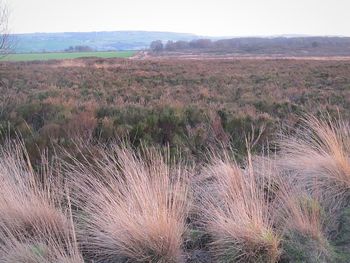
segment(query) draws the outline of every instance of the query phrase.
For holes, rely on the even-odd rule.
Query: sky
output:
[[[15,33],[50,32],[78,32],[132,30],[161,31],[192,33],[204,36],[259,36],[289,34],[324,35],[335,35],[350,36],[350,0],[200,0],[69,0],[6,0],[11,11],[10,30]]]

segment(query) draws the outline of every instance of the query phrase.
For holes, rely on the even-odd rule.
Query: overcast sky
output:
[[[239,36],[293,34],[326,35],[343,35],[350,36],[350,0],[172,0],[40,0],[7,0],[11,10],[11,30],[15,33],[42,32],[110,31],[125,30],[137,30],[187,32],[201,35],[222,36]]]

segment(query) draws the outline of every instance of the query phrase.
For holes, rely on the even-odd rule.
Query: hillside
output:
[[[19,53],[34,52],[41,52],[45,51],[47,52],[62,51],[69,48],[70,46],[85,45],[99,51],[114,50],[137,50],[147,48],[152,41],[159,39],[165,41],[171,40],[175,41],[180,40],[187,40],[187,41],[198,38],[196,35],[180,33],[160,32],[132,31],[115,31],[113,32],[84,32],[76,33],[72,32],[68,33],[44,33],[22,34],[14,34],[13,36],[16,44],[15,51]]]

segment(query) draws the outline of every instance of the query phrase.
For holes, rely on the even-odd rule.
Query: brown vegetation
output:
[[[304,119],[301,129],[297,132],[297,136],[285,139],[281,144],[283,152],[282,166],[286,169],[291,169],[296,171],[304,177],[303,180],[311,190],[319,192],[327,202],[334,205],[349,202],[350,194],[350,163],[349,159],[350,147],[350,130],[349,123],[341,120],[337,121],[333,120],[328,116],[319,119],[312,116]]]
[[[63,206],[63,193],[62,186],[59,182],[58,178],[53,176],[49,167],[43,167],[42,174],[36,173],[33,169],[30,163],[27,155],[25,149],[20,145],[9,143],[8,148],[2,149],[0,157],[0,177],[1,181],[0,190],[0,262],[21,262],[25,263],[30,262],[82,262],[82,259],[77,249],[77,245],[75,239],[74,229],[69,216],[69,207]]]
[[[122,137],[129,139],[134,146],[140,145],[141,141],[145,144],[162,146],[169,144],[171,149],[179,148],[183,154],[198,154],[206,147],[211,146],[218,141],[229,143],[243,155],[245,150],[243,134],[252,131],[252,125],[257,133],[261,126],[265,128],[260,140],[273,139],[276,131],[281,127],[298,125],[299,116],[304,112],[316,114],[326,110],[335,115],[340,111],[344,118],[349,117],[349,107],[350,63],[345,61],[245,60],[195,60],[175,59],[138,61],[118,59],[104,60],[88,59],[60,62],[1,63],[0,70],[1,85],[0,104],[0,121],[2,134],[12,135],[16,132],[21,132],[32,158],[37,144],[41,148],[50,147],[51,141],[69,147],[72,139],[80,136],[103,142]]]
[[[177,59],[140,61],[87,59],[68,62],[1,63],[0,74],[2,82],[0,120],[3,145],[0,159],[0,262],[82,262],[81,250],[87,262],[256,262],[349,262],[350,211],[349,202],[349,140],[350,128],[348,123],[350,104],[350,63],[345,61],[241,60],[200,60],[194,61]],[[23,136],[28,152],[22,146],[8,145],[6,139],[18,136],[18,132]],[[252,140],[253,152],[247,154],[246,137],[249,132],[260,140]],[[278,143],[273,143],[282,127],[286,133]],[[182,163],[183,157],[189,162],[194,161],[195,169],[191,169]],[[131,145],[125,148],[115,141],[127,140]],[[221,144],[234,151],[215,148]],[[318,115],[324,111],[330,112],[325,118]],[[168,147],[165,154],[159,151],[164,145]],[[214,153],[208,154],[208,146],[214,147]],[[305,112],[314,116],[300,119]],[[335,121],[334,116],[343,116],[343,120]],[[43,149],[47,150],[46,158],[42,158]],[[269,147],[263,147],[266,141],[270,142]],[[73,214],[71,218],[71,198]]]
[[[98,155],[102,158],[96,161],[95,166],[83,165],[76,160],[69,171],[70,177],[73,182],[74,203],[79,209],[76,214],[76,218],[79,222],[79,238],[85,252],[97,262],[117,262],[125,260],[129,262],[157,262],[161,263],[182,262],[184,237],[187,228],[186,223],[187,214],[191,204],[189,194],[189,178],[186,169],[180,165],[170,166],[169,160],[163,158],[161,154],[151,150],[147,150],[142,153],[136,154],[128,149],[115,146],[109,150],[103,149],[98,149]]]
[[[31,166],[28,156],[21,145],[10,144],[1,152],[0,159],[0,256],[1,262],[82,262],[81,249],[85,262],[149,262],[168,263],[197,262],[348,262],[350,207],[347,201],[348,190],[344,185],[344,171],[338,162],[318,161],[313,151],[326,154],[330,158],[331,154],[342,152],[343,160],[349,157],[345,147],[349,127],[346,121],[325,121],[308,116],[302,130],[297,130],[280,143],[280,150],[269,156],[251,156],[250,151],[241,162],[236,161],[234,152],[227,150],[204,152],[210,158],[208,163],[198,162],[196,169],[190,169],[178,157],[173,160],[168,149],[164,152],[144,147],[140,150],[133,150],[130,146],[86,144],[84,140],[75,144],[74,155],[63,148],[57,151],[58,157],[49,162],[42,158],[44,165],[37,171]],[[306,153],[313,157],[304,163],[299,159]],[[317,145],[304,138],[317,138]],[[332,192],[339,196],[330,199]],[[73,219],[69,213],[73,207]],[[310,130],[318,132],[310,134]]]
[[[212,236],[211,250],[218,262],[277,262],[281,253],[280,244],[281,240],[279,234],[274,228],[273,216],[270,203],[266,196],[272,194],[269,189],[264,189],[263,185],[270,182],[264,182],[254,171],[250,158],[245,169],[241,169],[236,162],[228,157],[228,152],[223,159],[216,157],[210,161],[213,163],[205,169],[204,174],[205,183],[201,187],[201,193],[199,198],[201,201],[201,220],[205,230]]]

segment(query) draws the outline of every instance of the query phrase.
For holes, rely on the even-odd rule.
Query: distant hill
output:
[[[136,50],[148,48],[151,42],[155,40],[159,40],[166,41],[170,40],[175,41],[181,40],[188,41],[200,38],[193,34],[162,32],[134,31],[115,31],[113,32],[82,32],[76,33],[72,32],[62,33],[44,33],[22,34],[14,34],[12,35],[16,44],[15,45],[15,52],[21,53],[34,52],[49,52],[62,51],[75,46],[88,46],[95,50],[101,51],[114,50]]]
[[[350,55],[350,37],[318,37],[291,35],[260,37],[204,37],[193,34],[166,32],[138,31],[115,31],[113,32],[83,32],[51,33],[15,34],[13,35],[15,43],[15,52],[21,53],[40,52],[54,52],[68,50],[73,50],[79,47],[91,48],[91,50],[101,51],[122,50],[137,50],[149,48],[151,43],[156,40],[162,40],[165,51],[213,52],[218,53],[226,52],[245,55],[246,54],[305,55]]]

